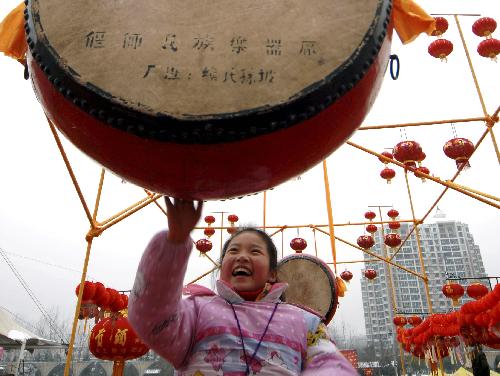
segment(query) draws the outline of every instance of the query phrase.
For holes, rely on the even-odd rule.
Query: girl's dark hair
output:
[[[221,264],[225,255],[230,242],[237,236],[242,233],[247,232],[253,232],[257,234],[266,244],[269,257],[270,265],[270,270],[272,271],[276,270],[277,266],[277,249],[273,241],[269,235],[264,231],[257,228],[251,227],[244,227],[239,229],[228,239],[227,239],[223,246],[220,262]]]

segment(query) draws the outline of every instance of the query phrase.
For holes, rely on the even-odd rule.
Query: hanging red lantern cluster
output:
[[[472,284],[471,294],[477,297],[476,301],[465,303],[459,310],[444,314],[434,314],[422,321],[413,323],[408,318],[408,322],[415,326],[411,328],[398,330],[397,339],[406,351],[411,353],[415,356],[422,358],[423,353],[427,359],[436,361],[438,353],[443,358],[449,355],[454,359],[464,363],[466,354],[461,354],[456,348],[461,342],[468,346],[474,346],[481,344],[500,349],[500,283],[491,291],[486,290],[478,284]],[[460,295],[452,286],[453,294]]]
[[[454,138],[444,144],[443,149],[446,156],[454,160],[455,160],[458,169],[465,169],[470,167],[469,161],[468,161],[474,151],[474,144],[467,139],[463,138]]]
[[[209,238],[215,234],[215,229],[210,226],[215,222],[215,217],[211,215],[207,215],[204,219],[205,223],[209,226],[204,229],[204,235],[208,237],[206,238]]]
[[[307,243],[305,239],[299,237],[292,239],[290,242],[290,247],[297,253],[302,253],[303,249],[304,251],[307,246]]]
[[[393,155],[396,160],[404,164],[406,168],[414,170],[413,169],[417,167],[417,162],[419,163],[424,160],[426,156],[422,149],[419,143],[415,141],[411,141],[407,140],[398,143],[393,149]]]
[[[376,232],[377,232],[377,226],[374,224],[368,224],[365,228],[368,233],[373,234]]]
[[[85,281],[81,304],[79,314],[79,318],[80,320],[92,318],[96,318],[96,322],[103,317],[105,312],[116,313],[127,308],[128,304],[128,296],[124,294],[120,294],[117,290],[109,288],[105,288],[102,283],[98,282]],[[75,290],[76,295],[78,296],[80,287],[80,283]]]
[[[482,37],[486,39],[479,43],[477,50],[478,54],[483,57],[489,58],[496,61],[496,57],[500,52],[500,40],[496,39],[492,37],[492,33],[496,30],[497,25],[496,21],[492,18],[488,17],[482,17],[473,23],[472,30],[477,36]]]
[[[100,359],[113,361],[113,376],[119,376],[123,375],[125,361],[141,357],[147,353],[149,349],[137,336],[133,329],[130,325],[126,316],[121,316],[116,318],[108,317],[103,319],[93,327],[89,340],[89,349],[93,355]]]
[[[428,53],[432,56],[436,58],[439,58],[442,62],[446,62],[447,60],[447,56],[449,56],[453,50],[453,44],[452,42],[448,40],[443,38],[444,39],[438,39],[434,41],[429,45],[428,49]]]
[[[377,273],[376,270],[369,268],[371,269],[366,269],[364,272],[365,277],[370,280],[372,280],[377,277]]]
[[[392,179],[394,178],[396,174],[395,170],[387,166],[388,162],[388,161],[381,157],[379,157],[379,160],[385,165],[384,169],[380,172],[380,177],[386,180],[388,184],[390,184]],[[387,158],[392,160],[393,158],[393,154],[387,151],[385,151],[381,153],[381,155]]]
[[[464,288],[459,284],[457,283],[447,283],[449,284],[445,284],[442,288],[442,293],[448,298],[452,299],[452,303],[454,307],[459,305],[459,299],[463,296],[464,292]]]
[[[370,249],[375,243],[375,242],[373,238],[371,235],[362,235],[358,237],[357,242],[358,246],[366,250]]]
[[[447,31],[448,27],[448,21],[443,17],[435,17],[435,30],[430,34],[439,38],[431,43],[428,48],[428,52],[432,57],[438,58],[442,61],[446,61],[448,56],[453,50],[453,43],[446,39],[442,38],[442,35]]]
[[[340,275],[340,276],[344,281],[349,282],[353,277],[353,273],[347,270],[344,270]]]
[[[392,220],[388,225],[391,230],[397,231],[401,226],[400,222],[395,219],[399,217],[399,212],[395,209],[391,208],[387,213],[387,214]],[[393,247],[387,243],[395,244],[395,248],[401,244],[401,239],[398,234],[396,237],[390,237],[388,240],[386,235],[385,240],[385,244],[391,247]],[[397,244],[398,240],[399,238],[399,244]]]
[[[237,229],[235,226],[235,223],[239,220],[238,216],[234,214],[230,214],[228,217],[228,222],[229,220],[230,224],[231,227],[227,229],[227,232],[232,235],[232,234],[236,233]]]
[[[201,239],[197,241],[196,240],[195,245],[197,250],[202,254],[204,254],[208,252],[212,249],[212,242],[208,239]]]

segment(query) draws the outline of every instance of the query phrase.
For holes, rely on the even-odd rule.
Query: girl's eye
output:
[[[257,249],[253,249],[255,250],[252,250],[252,253],[256,254],[260,254],[261,252],[261,251]]]

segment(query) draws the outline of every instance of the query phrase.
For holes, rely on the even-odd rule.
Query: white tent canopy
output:
[[[20,325],[15,321],[10,313],[4,309],[0,307],[0,347],[3,347],[4,349],[21,348],[24,341],[25,345],[25,349],[29,350],[33,349],[54,348],[67,348],[67,346],[58,342],[42,338],[33,333]]]

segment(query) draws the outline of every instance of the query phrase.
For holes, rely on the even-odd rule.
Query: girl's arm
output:
[[[130,296],[128,317],[132,326],[142,340],[156,352],[178,368],[188,358],[193,342],[193,335],[197,314],[194,299],[182,299],[182,293],[183,281],[187,266],[192,244],[189,234],[198,221],[201,214],[201,204],[195,209],[192,202],[178,201],[172,203],[166,198],[169,220],[169,230],[158,233],[149,243],[143,255],[139,265],[133,289]]]
[[[317,328],[316,333],[308,335],[308,341],[306,365],[301,375],[304,376],[328,376],[332,375],[339,376],[356,376],[359,374],[350,363],[340,352],[330,338],[328,334],[326,326],[323,324],[319,324]]]

